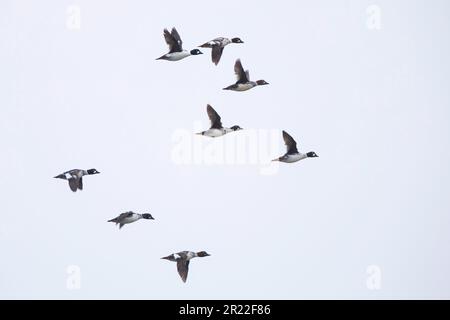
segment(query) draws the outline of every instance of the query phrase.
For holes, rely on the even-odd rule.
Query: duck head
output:
[[[147,213],[143,213],[145,214],[142,214],[142,218],[145,219],[149,219],[154,220],[154,219],[151,214]]]
[[[199,251],[201,252],[197,252],[197,256],[199,257],[203,257],[210,256],[210,254],[209,254],[205,251]]]
[[[93,168],[93,169],[86,170],[88,171],[86,172],[90,175],[97,174],[101,173],[100,172]]]
[[[268,85],[269,83],[264,80],[259,80],[255,82],[257,83],[255,84],[260,85]]]
[[[204,54],[198,49],[194,49],[190,51],[190,54],[193,55],[197,55]]]

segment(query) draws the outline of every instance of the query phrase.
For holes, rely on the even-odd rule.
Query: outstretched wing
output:
[[[212,49],[211,53],[212,57],[212,61],[216,66],[219,62],[224,49],[224,47],[220,46],[213,46]]]
[[[248,72],[249,71],[245,72],[241,63],[240,59],[237,59],[235,63],[234,70],[237,77],[237,81],[236,84],[243,83],[247,83],[249,80],[248,76]]]
[[[78,187],[78,183],[76,178],[69,178],[68,180],[70,188],[73,192],[76,192]]]
[[[83,180],[81,176],[78,180],[78,188],[79,190],[83,190]]]
[[[208,116],[211,122],[211,129],[221,129],[222,127],[221,118],[215,110],[208,104],[207,106],[207,110]]]
[[[165,40],[169,47],[169,53],[178,52],[179,52],[183,51],[182,46],[182,41],[176,29],[174,28],[173,28],[171,33],[166,29],[164,29],[164,36]]]
[[[283,138],[287,148],[287,153],[289,154],[298,153],[296,141],[285,131],[283,131]]]
[[[189,265],[189,260],[181,259],[177,261],[177,269],[180,276],[183,282],[187,282],[186,281],[188,275]]]

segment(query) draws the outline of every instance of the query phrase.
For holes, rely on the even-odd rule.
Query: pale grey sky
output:
[[[169,299],[434,298],[450,298],[450,198],[449,60],[450,54],[450,4],[446,1],[233,1],[174,1],[157,4],[150,1],[16,1],[0,1],[0,124],[2,217],[0,225],[0,298],[108,299],[113,298]],[[173,155],[180,132],[203,148],[236,142],[241,133],[234,133],[213,141],[185,134],[207,128],[206,103],[213,105],[226,125],[238,124],[247,129],[244,135],[257,128],[278,140],[262,140],[258,163],[209,165],[176,162]],[[218,36],[239,37],[246,43],[227,47],[217,68],[210,62],[210,51],[175,63],[154,60],[168,51],[161,30],[176,26],[188,50]],[[287,130],[297,141],[302,151],[315,151],[320,157],[277,167],[269,174],[263,174],[264,163],[284,153],[280,130]],[[265,79],[271,85],[240,93],[220,90],[234,81],[233,63],[239,57],[254,79]],[[175,264],[159,258],[181,250],[207,250],[212,256],[191,261],[187,284],[181,283]],[[102,174],[85,178],[83,192],[72,193],[65,182],[51,177],[71,168],[97,168]],[[138,221],[119,230],[107,220],[126,210],[152,213],[156,221]],[[67,288],[69,265],[79,269],[80,289]],[[80,29],[73,28],[71,4],[80,9]],[[243,150],[250,155],[253,151],[248,143]]]

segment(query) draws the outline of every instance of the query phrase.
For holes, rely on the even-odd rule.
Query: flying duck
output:
[[[86,175],[100,174],[96,169],[83,170],[79,169],[72,169],[54,177],[55,178],[63,179],[68,181],[70,189],[74,192],[78,190],[83,190],[83,182],[82,177]]]
[[[229,128],[222,127],[221,118],[217,112],[208,104],[207,107],[207,113],[209,118],[211,122],[211,127],[207,130],[196,134],[201,135],[202,135],[210,137],[218,137],[234,131],[242,130],[243,129],[236,125]]]
[[[244,91],[248,90],[256,86],[263,85],[267,85],[270,83],[268,83],[264,80],[259,80],[255,82],[254,81],[250,81],[249,71],[247,69],[245,72],[241,63],[240,59],[237,59],[235,63],[234,70],[237,77],[237,81],[236,83],[225,88],[222,90]]]
[[[222,54],[225,46],[226,46],[231,43],[244,43],[241,39],[236,37],[231,39],[230,39],[223,37],[219,37],[214,39],[199,46],[199,47],[206,48],[212,48],[211,54],[212,60],[212,61],[216,66],[219,62]]]
[[[127,211],[129,212],[122,213],[118,216],[117,217],[107,221],[116,223],[116,225],[119,224],[119,229],[120,229],[126,224],[132,223],[141,219],[149,219],[154,220],[154,219],[151,214],[147,213],[139,214],[140,213],[135,213],[131,211]]]
[[[182,41],[179,34],[176,29],[177,28],[172,28],[171,34],[167,29],[164,29],[164,36],[165,40],[169,47],[169,53],[166,54],[156,59],[156,60],[160,60],[177,61],[192,55],[198,55],[203,53],[197,49],[190,50],[192,51],[183,50],[182,45]]]
[[[301,153],[297,150],[297,146],[296,142],[286,131],[282,131],[284,141],[287,148],[287,150],[286,154],[280,157],[273,160],[271,161],[277,161],[289,163],[297,162],[298,161],[307,158],[311,158],[318,157],[318,155],[314,152],[309,152],[305,154]]]
[[[196,252],[188,251],[180,251],[182,252],[175,253],[165,257],[160,258],[165,259],[170,261],[177,262],[177,269],[180,276],[183,282],[187,282],[186,281],[188,274],[189,267],[189,263],[192,258],[198,257],[202,257],[211,256],[205,251]]]

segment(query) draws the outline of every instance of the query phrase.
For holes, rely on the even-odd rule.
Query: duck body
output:
[[[190,251],[182,251],[180,252],[171,254],[171,255],[164,257],[160,258],[170,261],[178,263],[177,264],[177,270],[183,282],[186,282],[188,274],[189,268],[190,260],[197,257],[202,257],[211,256],[205,251],[196,252]]]
[[[224,37],[218,37],[201,45],[198,47],[209,48],[220,47],[224,47],[233,42],[229,39]]]
[[[212,49],[211,56],[212,62],[216,65],[218,64],[221,58],[224,49],[228,44],[235,43],[243,43],[243,41],[239,38],[233,38],[231,39],[223,37],[218,37],[199,46],[199,47],[206,48],[210,48]]]
[[[178,52],[168,53],[164,55],[157,59],[158,60],[178,61],[179,61],[191,55],[187,50],[182,50],[184,51]]]
[[[81,169],[73,169],[65,172],[54,177],[55,178],[63,179],[68,181],[70,189],[74,192],[78,190],[83,190],[83,176],[90,175],[98,174],[101,173],[94,169],[85,170]]]
[[[236,125],[229,128],[223,126],[221,122],[221,118],[217,112],[213,109],[211,105],[207,104],[207,113],[211,123],[211,125],[210,129],[197,134],[214,138],[222,136],[228,133],[240,130],[242,130],[243,129]]]
[[[257,82],[249,81],[250,82],[242,83],[237,83],[229,86],[223,89],[223,90],[242,91],[246,91],[251,89],[258,85],[255,83]]]
[[[287,163],[293,163],[307,158],[306,154],[299,153],[296,153],[292,154],[286,154],[279,158],[278,161],[284,162]]]
[[[182,45],[183,43],[179,34],[176,29],[177,28],[172,28],[172,31],[170,32],[165,28],[163,34],[166,42],[169,47],[169,52],[166,54],[156,59],[157,60],[178,61],[192,55],[198,55],[203,53],[197,49],[189,50],[191,51],[184,50]]]
[[[122,213],[120,215],[115,218],[107,221],[116,223],[116,225],[119,224],[119,229],[121,229],[125,224],[129,224],[137,221],[141,219],[147,219],[154,220],[154,218],[148,213],[141,214],[133,212],[134,211],[130,211]]]
[[[299,152],[297,148],[297,144],[295,140],[285,131],[282,132],[283,137],[287,150],[287,152],[282,156],[271,161],[278,161],[288,163],[293,163],[307,158],[311,158],[318,157],[318,156],[315,152],[311,151],[312,152],[303,153]]]
[[[269,83],[264,80],[250,81],[250,77],[249,72],[248,70],[244,71],[244,69],[240,60],[241,59],[237,59],[235,63],[234,70],[235,74],[237,78],[237,82],[236,83],[226,87],[222,89],[224,90],[239,91],[246,91],[251,89],[257,86],[268,85]]]

